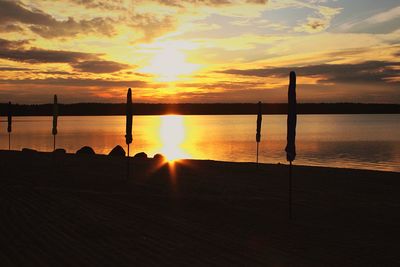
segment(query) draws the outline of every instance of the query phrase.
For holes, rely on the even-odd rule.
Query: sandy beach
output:
[[[371,266],[400,266],[399,244],[400,234],[400,173],[299,166],[293,168],[293,219],[288,221],[288,166],[282,165],[220,162],[214,161],[183,160],[170,164],[163,164],[152,159],[131,160],[132,177],[126,181],[127,160],[122,158],[98,155],[92,156],[32,152],[0,151],[0,266]]]

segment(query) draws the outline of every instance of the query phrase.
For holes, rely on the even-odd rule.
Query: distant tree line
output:
[[[161,104],[133,103],[133,113],[136,115],[154,115],[171,114],[194,115],[222,115],[245,114],[256,114],[258,110],[257,103],[220,103],[200,104],[196,103],[174,104]],[[297,109],[299,114],[400,114],[400,104],[370,104],[348,103],[304,103],[298,105]],[[77,104],[59,104],[59,115],[65,115],[125,115],[126,105],[123,103],[114,104],[104,103],[79,103]],[[13,116],[52,116],[53,104],[25,105],[13,104]],[[287,110],[287,104],[279,103],[263,103],[262,108],[263,114],[286,114]],[[0,103],[0,116],[7,114],[7,103]]]

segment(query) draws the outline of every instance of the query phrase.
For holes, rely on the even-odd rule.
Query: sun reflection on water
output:
[[[182,147],[186,137],[186,133],[183,116],[175,115],[164,115],[166,116],[161,116],[160,131],[159,130],[160,135],[160,139],[162,147],[161,146],[160,153],[162,154],[170,161],[174,161],[178,159],[187,158],[191,156],[187,153],[186,153]]]

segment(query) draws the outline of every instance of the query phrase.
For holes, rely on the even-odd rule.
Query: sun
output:
[[[142,68],[141,71],[155,75],[157,81],[168,82],[176,81],[182,78],[186,75],[191,74],[199,68],[198,64],[194,64],[187,62],[186,55],[182,48],[174,43],[162,43],[159,47],[154,54],[153,58],[150,61],[149,65]]]

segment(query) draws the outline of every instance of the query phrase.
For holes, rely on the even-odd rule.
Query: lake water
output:
[[[400,171],[400,114],[390,115],[299,115],[297,130],[297,156],[295,164],[308,165]],[[162,153],[170,159],[187,158],[245,162],[254,162],[256,158],[256,145],[255,138],[256,116],[246,115],[217,116],[213,115],[196,116],[165,115],[167,116],[134,116],[132,154],[143,151],[152,156],[156,153]],[[125,148],[125,117],[121,116],[65,116],[59,118],[57,141],[57,147],[65,148],[69,152],[74,152],[84,145],[90,146],[98,153],[106,154],[115,146],[119,144]],[[11,149],[19,150],[25,147],[50,152],[53,148],[53,137],[51,133],[52,117],[14,117],[13,122],[13,132],[11,136]],[[287,163],[284,150],[286,143],[286,115],[263,115],[263,122],[259,161],[269,163]],[[7,126],[4,117],[0,124],[0,149],[8,149],[8,136],[6,132]]]

